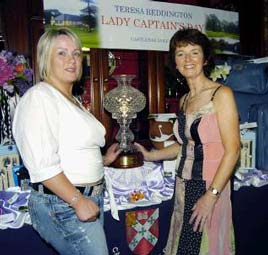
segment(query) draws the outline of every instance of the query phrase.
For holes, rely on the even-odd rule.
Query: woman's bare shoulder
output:
[[[223,85],[221,85],[217,91],[214,96],[213,102],[215,107],[218,109],[226,109],[230,107],[234,107],[235,105],[235,99],[234,94],[232,90],[229,86]]]
[[[215,82],[215,84],[214,88],[216,93],[215,92],[215,96],[218,95],[225,96],[223,95],[228,96],[229,94],[229,96],[233,95],[233,93],[232,88],[227,85],[225,85],[218,83]]]

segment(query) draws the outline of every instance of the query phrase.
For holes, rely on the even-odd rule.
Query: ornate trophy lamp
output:
[[[135,77],[135,75],[127,75],[123,74],[121,75],[117,75],[111,76],[118,82],[118,86],[107,93],[104,98],[104,108],[108,111],[112,113],[112,118],[117,120],[120,128],[115,138],[119,143],[120,148],[122,152],[114,163],[113,165],[117,168],[126,168],[137,167],[143,165],[143,159],[141,153],[136,150],[133,144],[134,139],[134,135],[130,128],[130,125],[133,119],[137,117],[137,113],[144,109],[146,102],[146,98],[140,91],[135,88],[131,86],[131,82]]]

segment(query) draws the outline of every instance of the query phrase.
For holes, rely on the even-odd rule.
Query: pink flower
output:
[[[13,66],[8,65],[1,57],[0,60],[0,86],[3,86],[4,83],[15,78],[13,70]]]
[[[27,89],[32,86],[32,74],[33,74],[32,70],[29,66],[24,56],[11,51],[2,50],[0,53],[0,89],[5,90],[11,97],[13,93],[18,93],[21,97]],[[1,97],[0,100],[1,102]]]

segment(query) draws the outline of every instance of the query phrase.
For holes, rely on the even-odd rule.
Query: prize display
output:
[[[146,103],[146,99],[144,95],[137,89],[131,86],[131,82],[135,77],[135,75],[127,75],[123,74],[121,75],[117,75],[111,76],[118,82],[118,86],[110,91],[105,95],[104,102],[104,108],[108,111],[112,113],[112,118],[117,120],[120,128],[116,136],[116,139],[119,143],[120,148],[122,152],[117,159],[113,164],[114,167],[119,168],[127,168],[138,167],[143,165],[143,158],[141,153],[136,150],[133,144],[134,139],[134,135],[130,128],[130,125],[133,119],[137,118],[137,113],[143,110]]]

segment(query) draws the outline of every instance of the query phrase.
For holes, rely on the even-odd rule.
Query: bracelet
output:
[[[214,186],[209,186],[208,190],[212,192],[212,194],[218,197],[219,195],[220,197],[220,191],[213,187]]]
[[[71,199],[71,202],[68,204],[73,207],[77,202],[80,195],[81,194],[79,190],[77,188],[76,192]]]

